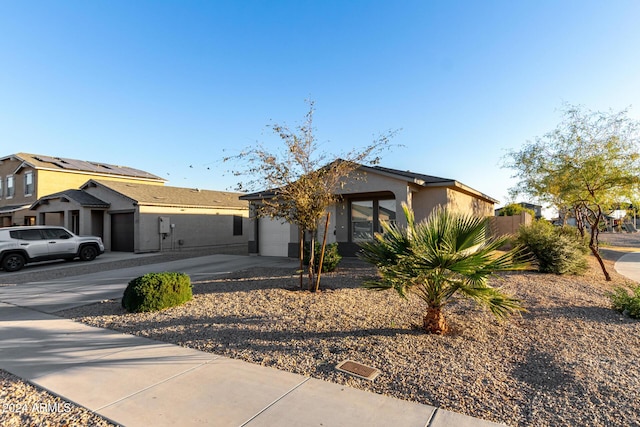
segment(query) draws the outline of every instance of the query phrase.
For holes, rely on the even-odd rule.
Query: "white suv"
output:
[[[10,272],[20,270],[26,263],[56,259],[70,259],[78,258],[84,261],[91,261],[104,252],[104,246],[100,237],[88,236],[78,236],[63,227],[51,226],[26,226],[22,227],[10,227],[0,228],[0,265],[5,271]]]

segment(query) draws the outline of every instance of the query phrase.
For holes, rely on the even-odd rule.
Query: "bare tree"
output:
[[[390,141],[397,131],[389,131],[380,135],[369,145],[361,149],[354,149],[338,157],[318,152],[318,145],[314,136],[313,117],[315,109],[313,101],[308,101],[309,109],[303,123],[292,130],[287,125],[275,124],[269,126],[285,145],[278,151],[271,151],[262,144],[247,148],[239,154],[223,158],[224,162],[235,161],[240,167],[232,171],[234,176],[249,178],[237,184],[236,190],[241,191],[255,191],[268,187],[265,196],[256,206],[256,217],[279,218],[298,226],[299,232],[300,284],[302,288],[304,248],[306,234],[310,239],[310,260],[308,270],[310,291],[317,291],[320,280],[314,280],[315,270],[314,248],[319,223],[328,207],[337,202],[341,198],[336,192],[345,185],[345,179],[362,164],[374,165],[379,163],[381,153],[391,147]]]

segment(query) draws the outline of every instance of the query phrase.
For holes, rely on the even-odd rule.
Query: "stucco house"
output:
[[[439,205],[455,211],[465,212],[480,216],[493,216],[494,206],[498,201],[455,180],[377,166],[372,167],[361,165],[352,174],[345,178],[342,188],[337,192],[341,197],[341,201],[329,209],[332,218],[327,235],[329,243],[337,242],[342,256],[354,256],[359,249],[358,243],[372,239],[374,234],[381,231],[380,222],[384,220],[406,225],[401,206],[403,202],[413,209],[417,221],[424,219]],[[283,256],[296,257],[298,253],[298,227],[276,219],[264,218],[256,218],[255,207],[261,200],[274,196],[274,191],[263,191],[240,196],[241,200],[249,201],[252,224],[249,230],[248,243],[249,253],[267,256]],[[321,227],[319,235],[325,230]]]
[[[36,225],[37,219],[33,212],[29,210],[30,206],[39,199],[44,196],[69,189],[77,189],[81,185],[93,178],[102,180],[137,183],[160,186],[166,184],[164,179],[144,171],[129,167],[103,163],[25,153],[18,153],[0,157],[0,227],[15,225]],[[69,227],[74,233],[79,231]]]
[[[30,208],[38,217],[38,224],[55,224],[77,229],[79,234],[99,235],[103,238],[106,250],[134,252],[138,253],[191,248],[217,247],[225,252],[246,253],[247,238],[248,204],[239,200],[240,193],[152,185],[143,183],[90,179],[77,189],[68,189],[39,198]]]

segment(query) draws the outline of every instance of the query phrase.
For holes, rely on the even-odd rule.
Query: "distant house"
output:
[[[76,189],[90,179],[137,183],[160,186],[164,185],[164,179],[144,171],[125,166],[119,166],[98,162],[94,162],[24,153],[19,153],[0,157],[0,226],[21,225],[36,225],[37,219],[29,207],[39,199],[44,196],[69,189]],[[73,218],[68,218],[64,224],[74,232],[80,231],[76,228],[77,220]]]
[[[529,209],[535,212],[535,219],[539,219],[542,218],[542,206],[525,202],[521,202],[516,204],[527,209]],[[500,216],[501,213],[504,208],[504,207],[496,209],[495,210],[495,216]]]
[[[464,212],[484,217],[493,215],[496,200],[455,180],[377,166],[371,167],[362,165],[344,180],[344,187],[337,193],[342,197],[341,201],[329,209],[332,218],[328,234],[328,242],[338,242],[339,250],[344,256],[353,256],[359,249],[358,243],[373,239],[374,233],[382,232],[381,221],[397,222],[402,225],[406,225],[401,206],[403,202],[413,209],[417,221],[424,219],[439,205],[455,211]],[[273,191],[264,191],[241,196],[240,199],[249,201],[252,214],[252,225],[249,231],[249,253],[267,256],[286,256],[295,257],[298,253],[298,232],[297,227],[277,219],[256,218],[254,206],[260,204],[262,200],[275,196]],[[324,232],[321,228],[319,236]]]
[[[76,189],[69,189],[41,197],[30,208],[36,213],[41,224],[68,225],[71,220],[78,233],[103,236],[106,249],[111,251],[144,252],[191,248],[218,247],[233,252],[246,252],[247,238],[248,204],[239,200],[240,193],[162,186],[143,183],[91,179]]]

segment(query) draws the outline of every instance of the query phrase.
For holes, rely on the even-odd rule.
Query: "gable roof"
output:
[[[394,175],[406,178],[416,181],[421,181],[425,184],[433,184],[452,183],[456,180],[451,179],[422,174],[409,171],[404,171],[396,169],[388,168],[380,166],[374,166],[370,167],[362,165],[361,168],[378,171],[382,172],[387,174]]]
[[[148,184],[99,180],[91,179],[80,188],[82,189],[98,186],[106,188],[123,196],[126,197],[140,205],[165,206],[196,207],[221,208],[244,208],[248,209],[248,205],[239,199],[240,193],[186,188],[154,185]]]
[[[473,195],[479,198],[492,203],[498,203],[499,201],[489,196],[463,184],[453,179],[444,178],[423,174],[378,166],[371,166],[359,165],[357,169],[376,174],[388,176],[424,187],[451,187]],[[258,200],[275,197],[278,189],[270,189],[244,195],[239,198],[242,200]]]
[[[49,200],[61,199],[62,200],[66,199],[67,201],[72,200],[79,204],[82,207],[105,208],[109,208],[110,204],[82,190],[72,189],[64,190],[64,191],[45,196],[37,200],[29,209],[35,209],[40,205],[47,204]]]
[[[16,173],[25,166],[29,166],[35,169],[73,172],[111,176],[117,176],[147,180],[158,182],[162,182],[166,181],[165,179],[144,171],[126,166],[113,165],[100,162],[87,161],[42,155],[25,153],[18,153],[0,158],[0,161],[10,159],[16,159],[23,163],[17,168]]]

